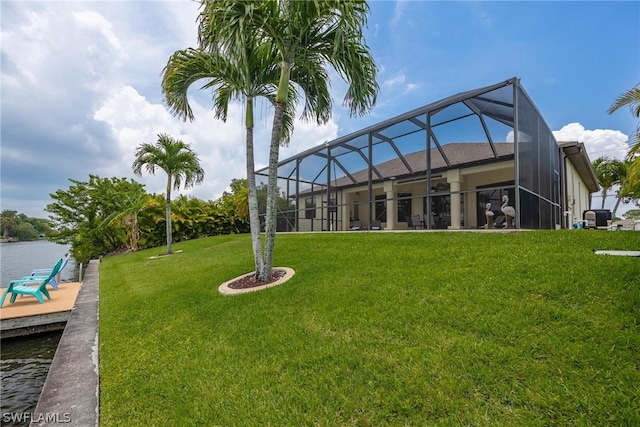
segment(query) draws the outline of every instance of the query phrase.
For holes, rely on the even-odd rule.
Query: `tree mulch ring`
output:
[[[242,293],[259,290],[279,285],[289,280],[295,273],[295,271],[286,267],[273,267],[270,279],[265,281],[260,281],[255,278],[255,271],[230,280],[220,285],[218,289],[221,294],[228,295]]]
[[[243,289],[252,288],[258,286],[266,285],[275,282],[286,275],[286,272],[283,270],[273,270],[270,279],[263,281],[258,281],[254,274],[242,276],[234,281],[227,286],[232,289]]]

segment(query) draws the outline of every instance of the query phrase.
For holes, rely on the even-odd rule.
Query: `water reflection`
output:
[[[0,423],[4,426],[29,426],[29,415],[34,412],[41,390],[62,334],[61,330],[55,332],[43,333],[26,337],[3,339],[1,344],[0,369],[1,398],[0,408],[2,417]]]

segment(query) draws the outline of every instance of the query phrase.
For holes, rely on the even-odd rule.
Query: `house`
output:
[[[356,220],[364,226],[380,221],[384,229],[406,229],[414,226],[410,217],[420,216],[420,226],[429,229],[464,229],[487,227],[487,218],[492,218],[491,226],[502,227],[507,221],[500,207],[510,205],[515,209],[514,227],[532,229],[571,228],[573,219],[590,206],[590,195],[598,190],[598,183],[583,144],[579,142],[558,142],[517,78],[512,78],[503,82],[454,95],[305,151],[280,162],[278,168],[278,185],[290,203],[290,210],[280,213],[278,231],[349,230]],[[256,171],[257,179],[267,175],[267,168]]]

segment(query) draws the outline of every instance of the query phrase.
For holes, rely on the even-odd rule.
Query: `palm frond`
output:
[[[640,88],[637,84],[635,87],[631,89],[620,95],[608,110],[608,114],[611,114],[621,108],[628,105],[634,115],[634,116],[640,118]]]

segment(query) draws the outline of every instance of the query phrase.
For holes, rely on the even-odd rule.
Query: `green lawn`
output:
[[[105,258],[100,267],[101,426],[423,426],[436,425],[495,426],[640,425],[640,258],[594,255],[593,249],[640,250],[640,233],[587,230],[566,230],[512,233],[408,233],[364,232],[278,235],[275,265],[292,267],[297,274],[285,284],[263,291],[222,297],[216,289],[222,282],[253,270],[249,235],[224,236],[174,244],[181,254],[149,260],[163,248]]]

